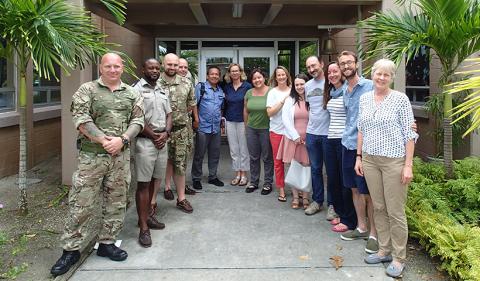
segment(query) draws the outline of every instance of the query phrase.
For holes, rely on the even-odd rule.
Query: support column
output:
[[[92,80],[92,67],[87,64],[85,70],[73,70],[68,77],[62,70],[61,79],[61,90],[62,96],[61,100],[62,106],[61,120],[62,154],[62,184],[71,185],[71,180],[72,174],[76,167],[77,153],[76,147],[77,131],[74,127],[70,111],[70,107],[73,95],[82,84]]]

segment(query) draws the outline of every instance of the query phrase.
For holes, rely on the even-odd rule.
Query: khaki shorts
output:
[[[139,137],[136,141],[135,168],[138,182],[150,182],[152,178],[159,179],[165,179],[165,174],[168,156],[167,144],[160,150],[157,149],[151,140],[147,138],[143,138]]]

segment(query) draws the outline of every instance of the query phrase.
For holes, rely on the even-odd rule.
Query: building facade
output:
[[[305,71],[305,59],[310,55],[321,55],[326,62],[335,59],[338,52],[344,50],[357,51],[357,44],[363,40],[361,32],[357,32],[355,24],[358,20],[370,17],[373,11],[396,9],[392,0],[278,0],[274,1],[254,0],[129,0],[127,6],[127,20],[124,26],[115,25],[112,17],[97,0],[70,0],[76,4],[82,5],[92,12],[92,19],[102,31],[108,35],[107,41],[121,45],[120,49],[131,57],[137,66],[141,66],[144,59],[150,57],[161,58],[164,54],[172,52],[188,59],[200,81],[205,80],[207,65],[221,65],[223,72],[231,62],[240,63],[247,72],[255,67],[263,67],[270,74],[277,65],[284,65],[293,75]],[[62,182],[69,185],[74,167],[76,131],[73,127],[69,110],[72,96],[80,84],[98,77],[97,66],[90,66],[85,69],[72,72],[70,76],[62,75],[60,81],[45,81],[34,77],[28,82],[29,90],[33,92],[28,102],[29,162],[31,166],[53,155],[62,154]],[[427,131],[431,131],[435,122],[424,110],[423,104],[429,95],[438,92],[439,63],[429,60],[427,55],[416,58],[414,63],[402,64],[397,73],[394,85],[397,90],[407,93],[412,101],[421,136],[416,151],[421,156],[435,155],[437,151],[434,138],[428,137]],[[5,149],[0,150],[0,177],[18,172],[18,119],[16,94],[17,76],[12,62],[0,60],[0,146]],[[457,159],[476,152],[474,143],[478,143],[478,138],[471,138],[455,152]],[[134,82],[135,78],[126,76],[126,82]],[[330,43],[335,42],[334,48],[326,43]],[[141,68],[135,70],[139,76]],[[422,69],[419,77],[417,69]]]

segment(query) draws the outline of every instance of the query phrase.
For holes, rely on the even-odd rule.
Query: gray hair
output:
[[[390,73],[392,78],[392,80],[395,76],[396,65],[395,64],[392,60],[386,59],[380,59],[376,61],[372,67],[372,71],[371,72],[372,78],[377,70],[381,69],[386,71]]]

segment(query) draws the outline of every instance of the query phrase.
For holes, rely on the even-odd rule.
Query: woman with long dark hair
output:
[[[309,166],[310,162],[309,163],[308,153],[305,145],[306,131],[308,123],[308,105],[305,101],[305,84],[308,80],[308,77],[302,73],[295,76],[294,85],[291,90],[290,95],[285,101],[282,111],[282,120],[285,128],[283,137],[280,144],[280,149],[276,157],[285,163],[289,163],[294,160],[305,166]],[[292,209],[299,209],[299,191],[294,187],[292,187],[292,193],[293,197],[291,205]],[[301,192],[303,200],[303,208],[306,209],[309,205],[309,192]]]

